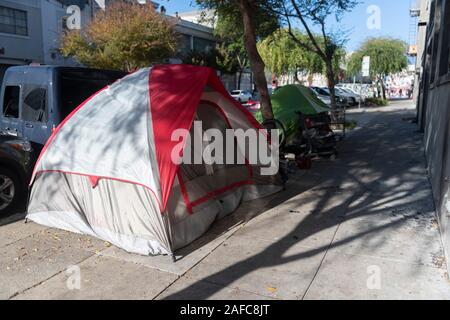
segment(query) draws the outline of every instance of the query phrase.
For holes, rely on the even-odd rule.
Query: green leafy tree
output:
[[[299,72],[306,73],[310,75],[317,73],[321,73],[326,74],[326,66],[323,60],[314,52],[309,50],[305,50],[304,46],[300,46],[292,38],[287,29],[279,29],[267,37],[258,44],[258,49],[266,65],[272,72],[278,76],[289,74],[294,74],[295,81],[300,82],[297,76]],[[342,48],[338,48],[334,57],[334,64],[335,74],[339,71],[341,63],[346,51]],[[297,30],[293,30],[295,36],[305,42],[309,42],[309,37]],[[323,40],[318,36],[316,37],[323,47]]]
[[[223,55],[231,58],[234,63],[234,68],[238,74],[238,89],[240,89],[242,75],[245,70],[251,66],[244,42],[244,33],[240,13],[237,7],[232,7],[227,10],[217,12],[217,21],[214,32],[216,37],[222,42],[221,49]],[[255,31],[258,38],[266,37],[268,35],[278,28],[278,20],[274,15],[267,11],[261,11],[255,16],[256,22]]]
[[[357,51],[352,54],[348,62],[347,71],[351,75],[357,75],[361,73],[363,57],[366,56],[370,56],[370,75],[373,80],[381,84],[383,99],[386,99],[386,88],[384,79],[387,75],[400,72],[406,68],[408,63],[406,53],[407,45],[404,41],[390,38],[372,38],[365,41]]]
[[[82,64],[91,67],[129,71],[148,66],[154,63],[163,62],[175,54],[177,45],[177,38],[174,30],[174,26],[168,19],[156,12],[151,4],[134,4],[123,1],[116,1],[109,6],[107,10],[98,12],[92,22],[83,30],[74,30],[67,33],[63,36],[61,50],[64,55],[73,57]]]
[[[231,57],[234,64],[234,68],[238,74],[238,80],[237,89],[240,89],[242,76],[243,72],[250,67],[248,56],[245,48],[243,36],[243,32],[241,28],[236,28],[236,23],[239,23],[239,16],[235,12],[235,16],[227,15],[220,15],[217,22],[214,33],[217,38],[222,42],[222,49],[226,54],[227,56]]]
[[[267,128],[275,128],[275,124],[273,114],[272,107],[265,75],[265,65],[257,49],[258,34],[260,33],[261,29],[266,27],[266,22],[270,26],[272,21],[277,22],[277,16],[266,9],[264,0],[197,0],[198,5],[206,9],[213,9],[220,19],[228,19],[228,21],[222,20],[225,26],[224,30],[229,30],[233,29],[233,42],[237,44],[239,37],[236,35],[241,35],[244,48],[252,71],[254,75],[255,85],[261,96],[261,112]]]
[[[180,56],[180,58],[184,64],[188,64],[201,66],[205,66],[213,68],[226,74],[233,74],[238,71],[238,67],[233,55],[231,57],[229,53],[222,45],[218,47],[207,51],[201,52],[192,50],[185,54]]]
[[[269,0],[265,2],[267,8],[277,14],[286,26],[291,38],[301,47],[308,51],[315,52],[323,61],[325,65],[332,107],[336,107],[335,83],[336,81],[336,56],[347,40],[346,33],[341,30],[338,32],[334,32],[327,27],[332,17],[338,24],[342,19],[343,15],[347,12],[351,11],[357,4],[357,0]],[[294,26],[300,26],[309,39],[307,42],[295,32]],[[318,33],[314,32],[318,29]]]

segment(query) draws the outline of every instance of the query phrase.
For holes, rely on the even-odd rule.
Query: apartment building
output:
[[[16,0],[12,1],[6,0],[0,0],[0,81],[6,68],[12,65],[28,64],[34,62],[43,62],[43,57],[42,20],[41,15],[40,0]]]
[[[106,0],[102,1],[94,0],[0,0],[0,83],[5,70],[10,66],[35,63],[40,64],[65,65],[77,65],[74,60],[63,57],[59,51],[61,35],[67,28],[66,19],[69,15],[68,7],[75,4],[80,10],[81,27],[89,23],[97,11],[101,9],[100,3],[109,6],[114,0]],[[180,35],[180,40],[178,56],[193,50],[203,52],[215,47],[217,42],[213,34],[213,28],[193,21],[184,20],[178,15],[174,17],[167,16],[170,19],[174,19],[176,23],[176,30]],[[129,0],[130,2],[151,3],[158,10],[159,4],[149,0]],[[175,63],[181,61],[175,57],[171,61]]]
[[[81,23],[84,24],[89,22],[94,11],[98,7],[92,5],[93,1],[79,0],[0,0],[0,81],[4,72],[9,66],[35,63],[38,64],[48,64],[71,65],[76,64],[73,60],[64,58],[59,51],[59,41],[63,32],[66,28],[65,19],[68,16],[67,9],[69,5],[75,4],[81,9],[80,13]]]

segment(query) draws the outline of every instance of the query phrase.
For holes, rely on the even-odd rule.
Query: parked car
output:
[[[360,103],[360,96],[352,92],[342,88],[335,88],[337,94],[341,96],[343,96],[347,98],[350,104],[350,106],[354,106]]]
[[[316,96],[319,99],[324,103],[330,106],[331,104],[331,100],[329,96],[330,95],[327,95],[319,94],[318,91],[313,88],[310,88],[310,89]]]
[[[369,84],[351,83],[340,83],[335,86],[338,88],[349,90],[353,93],[359,96],[362,96],[364,102],[367,98],[373,97],[373,91],[370,85]]]
[[[91,95],[125,75],[123,72],[80,68],[74,68],[54,66],[19,66],[8,68],[3,79],[0,95],[0,100],[2,104],[2,111],[0,117],[0,129],[6,133],[15,136],[24,137],[33,144],[44,145],[55,127],[74,109]]]
[[[0,131],[4,141],[4,159],[9,159],[0,163],[0,186],[3,181],[13,181],[15,191],[20,190],[16,183],[23,187],[28,185],[27,176],[22,174],[24,154],[18,154],[21,145],[16,141],[21,141],[22,147],[34,154],[39,154],[52,132],[76,107],[93,94],[106,86],[123,77],[126,73],[122,72],[81,68],[74,68],[54,66],[20,66],[8,68],[4,76],[0,93],[1,108],[0,121]],[[23,198],[23,193],[19,192],[14,195],[9,205],[0,206],[0,214],[10,211],[16,205],[16,197]],[[30,160],[30,166],[34,167],[34,160]],[[11,197],[11,193],[6,198]]]
[[[253,94],[250,91],[246,90],[234,90],[230,92],[230,93],[233,98],[242,103],[246,103],[253,98]]]
[[[343,107],[347,107],[351,105],[351,103],[347,97],[342,95],[338,93],[336,93],[336,101],[338,106]],[[328,88],[316,87],[311,87],[311,88],[317,95],[320,98],[319,96],[323,96],[328,98],[329,100],[330,98],[330,93]],[[331,101],[330,99],[330,103],[331,105]]]
[[[10,135],[0,134],[0,217],[13,212],[18,209],[21,203],[26,204],[22,200],[27,197],[27,187],[37,156],[31,145],[28,141]]]
[[[359,104],[360,100],[363,104],[365,102],[366,98],[361,89],[359,93],[357,90],[350,88],[343,88],[343,90],[347,92],[356,96],[357,97],[357,101]]]
[[[252,99],[249,99],[247,103],[244,104],[244,105],[249,111],[253,112],[259,110],[261,106],[259,101],[256,101]]]

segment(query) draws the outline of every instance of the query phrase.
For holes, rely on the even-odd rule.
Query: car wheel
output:
[[[22,192],[22,187],[19,179],[17,175],[12,171],[8,169],[4,168],[0,168],[0,216],[2,216],[11,213],[16,210],[20,201],[21,196]]]

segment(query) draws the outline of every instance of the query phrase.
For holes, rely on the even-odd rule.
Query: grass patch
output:
[[[380,98],[367,98],[366,101],[367,104],[371,105],[382,106],[386,106],[388,105],[388,101],[384,99]]]
[[[352,130],[356,128],[358,124],[357,121],[353,120],[350,120],[345,122],[345,126],[346,130]]]

